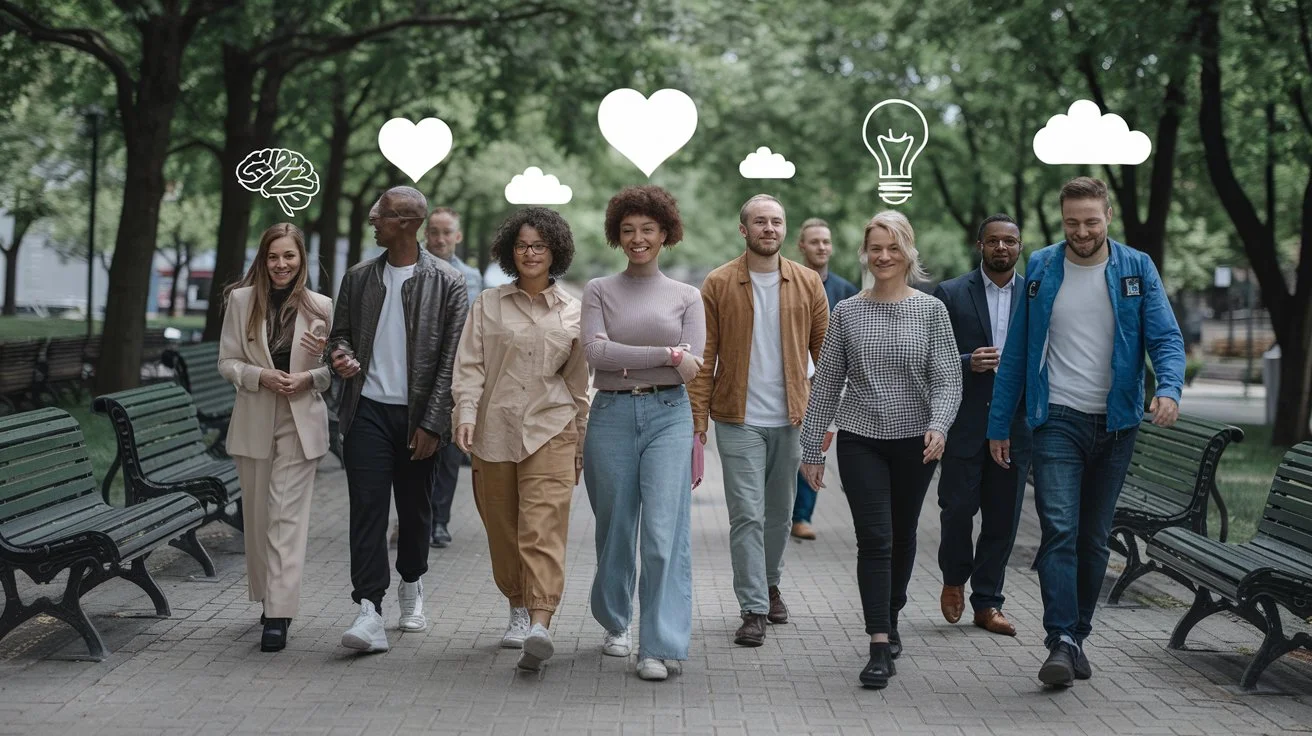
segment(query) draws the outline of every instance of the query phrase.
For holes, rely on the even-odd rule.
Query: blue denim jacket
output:
[[[1183,339],[1155,265],[1147,254],[1109,239],[1109,256],[1105,275],[1115,317],[1116,331],[1112,359],[1112,386],[1107,399],[1107,431],[1116,431],[1136,426],[1143,418],[1145,349],[1151,358],[1156,375],[1156,395],[1180,401],[1185,365]],[[1042,425],[1048,417],[1047,339],[1053,304],[1064,277],[1065,240],[1035,252],[1027,263],[1023,304],[1013,316],[994,386],[987,436],[993,440],[1008,439],[1012,417],[1022,393],[1026,396],[1026,420],[1031,429]]]

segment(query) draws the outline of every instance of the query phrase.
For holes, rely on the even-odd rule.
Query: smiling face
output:
[[[294,282],[301,268],[301,259],[300,250],[294,239],[289,236],[281,236],[270,243],[266,256],[265,264],[270,277],[271,283],[274,288],[285,288]]]
[[[892,233],[884,227],[876,226],[870,228],[863,247],[866,254],[868,268],[878,282],[894,281],[905,283],[910,264],[905,255],[897,245]]]
[[[1021,251],[1020,231],[1015,224],[1003,221],[989,222],[984,228],[982,238],[978,244],[985,269],[994,273],[1005,274],[1015,267]]]
[[[537,229],[529,225],[523,225],[514,243],[514,260],[519,280],[533,280],[547,278],[553,262],[553,255],[547,242],[542,238]]]
[[[641,265],[651,263],[657,259],[666,239],[666,232],[655,219],[641,214],[631,214],[621,219],[619,244],[632,265]]]
[[[773,200],[761,199],[750,204],[746,212],[746,222],[740,225],[740,233],[745,237],[747,249],[760,256],[769,257],[778,253],[786,233],[785,213],[781,205]]]
[[[806,265],[812,269],[819,270],[826,267],[832,255],[832,242],[830,229],[825,226],[810,226],[803,231],[799,248],[803,255]]]
[[[1062,204],[1063,227],[1070,250],[1081,259],[1091,259],[1106,246],[1108,225],[1111,215],[1111,210],[1104,200],[1096,198],[1066,199]]]

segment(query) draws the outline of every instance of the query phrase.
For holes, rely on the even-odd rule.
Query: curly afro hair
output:
[[[607,241],[613,247],[618,247],[620,243],[620,227],[623,219],[631,215],[640,215],[649,217],[656,221],[666,233],[665,247],[672,246],[680,242],[683,237],[683,228],[676,199],[666,190],[656,185],[628,186],[614,196],[607,205],[604,228]]]
[[[514,259],[515,242],[523,226],[533,227],[547,244],[552,255],[552,261],[549,271],[550,278],[557,279],[565,275],[573,259],[575,248],[571,230],[563,217],[553,210],[541,207],[527,207],[512,214],[500,225],[494,236],[490,252],[491,257],[496,260],[504,273],[517,279],[518,274]]]

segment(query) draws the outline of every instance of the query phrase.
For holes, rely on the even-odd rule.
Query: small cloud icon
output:
[[[521,174],[515,175],[505,188],[505,198],[511,204],[557,205],[569,203],[572,198],[572,191],[570,187],[560,183],[556,175],[545,175],[539,167],[529,167]]]
[[[1131,131],[1123,118],[1113,113],[1103,114],[1095,102],[1088,100],[1078,100],[1070,105],[1067,113],[1051,117],[1045,127],[1036,134],[1033,141],[1034,154],[1046,164],[1122,164],[1135,165],[1145,162],[1153,147],[1147,135],[1139,131]]]
[[[760,179],[788,179],[793,177],[795,173],[795,165],[785,159],[784,155],[777,153],[772,153],[769,147],[760,147],[754,152],[749,154],[739,165],[740,175],[745,178]]]

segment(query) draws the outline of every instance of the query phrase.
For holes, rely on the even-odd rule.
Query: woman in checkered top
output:
[[[877,214],[866,226],[863,246],[868,266],[875,279],[874,287],[839,303],[832,312],[801,433],[803,456],[802,472],[814,489],[824,488],[823,436],[832,421],[837,425],[837,456],[841,482],[852,512],[858,547],[857,574],[867,633],[871,635],[870,658],[859,678],[864,687],[883,688],[895,671],[892,660],[902,652],[895,618],[907,601],[906,593],[915,558],[917,522],[926,492],[960,402],[962,387],[961,365],[948,313],[942,302],[909,286],[913,280],[924,280],[911,226],[904,214],[888,211]]]

